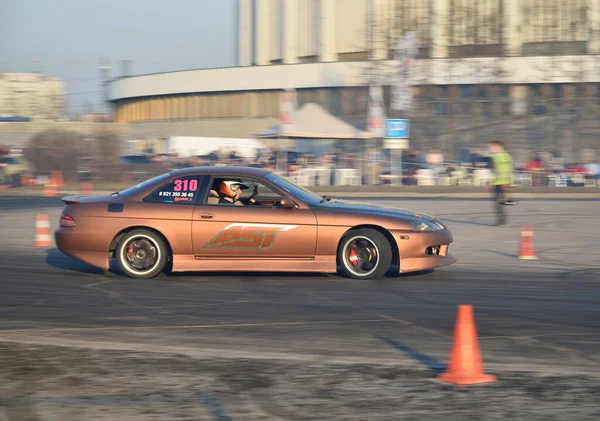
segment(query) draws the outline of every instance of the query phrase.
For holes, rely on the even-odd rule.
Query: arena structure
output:
[[[178,71],[117,78],[110,85],[110,99],[118,122],[129,124],[131,136],[152,138],[174,136],[249,137],[278,123],[283,89],[296,89],[298,105],[317,103],[331,114],[360,129],[367,128],[369,88],[375,74],[381,74],[386,117],[411,119],[410,146],[421,149],[441,149],[447,157],[457,157],[461,147],[476,147],[494,137],[506,140],[518,159],[525,160],[534,149],[552,151],[570,160],[579,160],[584,153],[596,148],[600,127],[596,117],[600,107],[600,0],[422,0],[238,0],[238,66],[229,68]],[[396,110],[391,107],[391,99],[398,81],[395,50],[399,40],[408,33],[416,35],[416,67],[403,94],[412,97],[411,109]]]

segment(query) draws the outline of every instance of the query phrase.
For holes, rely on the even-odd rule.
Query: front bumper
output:
[[[418,232],[396,231],[391,232],[397,242],[400,261],[399,266],[400,273],[404,273],[428,270],[453,264],[458,261],[449,253],[449,247],[453,240],[453,236],[449,230],[429,232]]]

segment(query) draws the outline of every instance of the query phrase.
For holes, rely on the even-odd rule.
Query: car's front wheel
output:
[[[377,230],[366,228],[351,231],[345,235],[341,242],[338,252],[338,260],[341,264],[344,275],[351,278],[358,279],[374,279],[382,277],[388,270],[392,262],[392,250],[387,238]]]
[[[168,251],[165,243],[161,236],[152,231],[143,229],[137,229],[127,233],[122,237],[117,246],[115,253],[119,268],[127,275],[133,278],[137,278],[146,279],[155,277],[164,270],[168,259]]]

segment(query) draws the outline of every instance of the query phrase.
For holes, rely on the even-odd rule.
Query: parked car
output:
[[[31,165],[21,156],[6,156],[0,158],[0,168],[2,168],[0,175],[1,179],[1,184],[10,185],[14,187],[19,187],[22,183],[22,179],[25,174],[30,175],[33,173]]]

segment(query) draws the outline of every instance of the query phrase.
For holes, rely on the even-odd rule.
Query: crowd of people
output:
[[[461,149],[459,160],[448,160],[440,149],[432,149],[424,152],[417,149],[404,150],[399,159],[387,149],[372,147],[360,152],[343,150],[338,148],[322,154],[291,151],[260,151],[252,156],[245,156],[233,150],[216,150],[204,156],[180,156],[174,153],[152,153],[154,151],[122,157],[126,170],[139,179],[175,168],[212,165],[245,166],[263,168],[289,175],[297,174],[303,170],[315,168],[329,170],[332,174],[337,169],[354,169],[360,178],[360,184],[372,185],[393,183],[401,175],[403,185],[416,185],[424,171],[434,175],[437,185],[441,177],[456,178],[471,176],[479,170],[494,170],[489,148]],[[568,163],[559,154],[541,151],[533,153],[528,161],[514,164],[513,172],[520,176],[527,176],[532,186],[550,186],[554,175],[570,177],[575,175],[594,180],[600,178],[600,164],[591,162],[585,163]],[[8,157],[11,152],[10,148],[2,148],[0,152],[0,158]],[[333,174],[330,183],[334,184]]]
[[[159,164],[160,168],[181,168],[193,166],[218,165],[259,167],[292,175],[308,168],[317,168],[330,170],[341,169],[355,169],[361,178],[361,184],[385,184],[393,182],[393,178],[402,174],[402,184],[407,185],[419,185],[419,176],[425,170],[434,173],[436,177],[461,175],[470,176],[478,170],[486,169],[493,172],[493,162],[488,148],[461,149],[460,160],[447,160],[441,149],[434,149],[424,152],[417,149],[404,150],[399,161],[387,149],[372,147],[363,152],[349,152],[336,148],[327,153],[320,154],[291,151],[273,151],[269,153],[257,153],[254,157],[243,156],[235,151],[214,151],[204,156],[182,157],[175,154],[147,154],[149,162]],[[588,178],[600,179],[600,165],[596,163],[567,163],[558,153],[534,152],[528,162],[514,163],[513,170],[515,174],[528,176],[533,186],[549,186],[551,176],[556,174],[567,175],[579,174]]]

